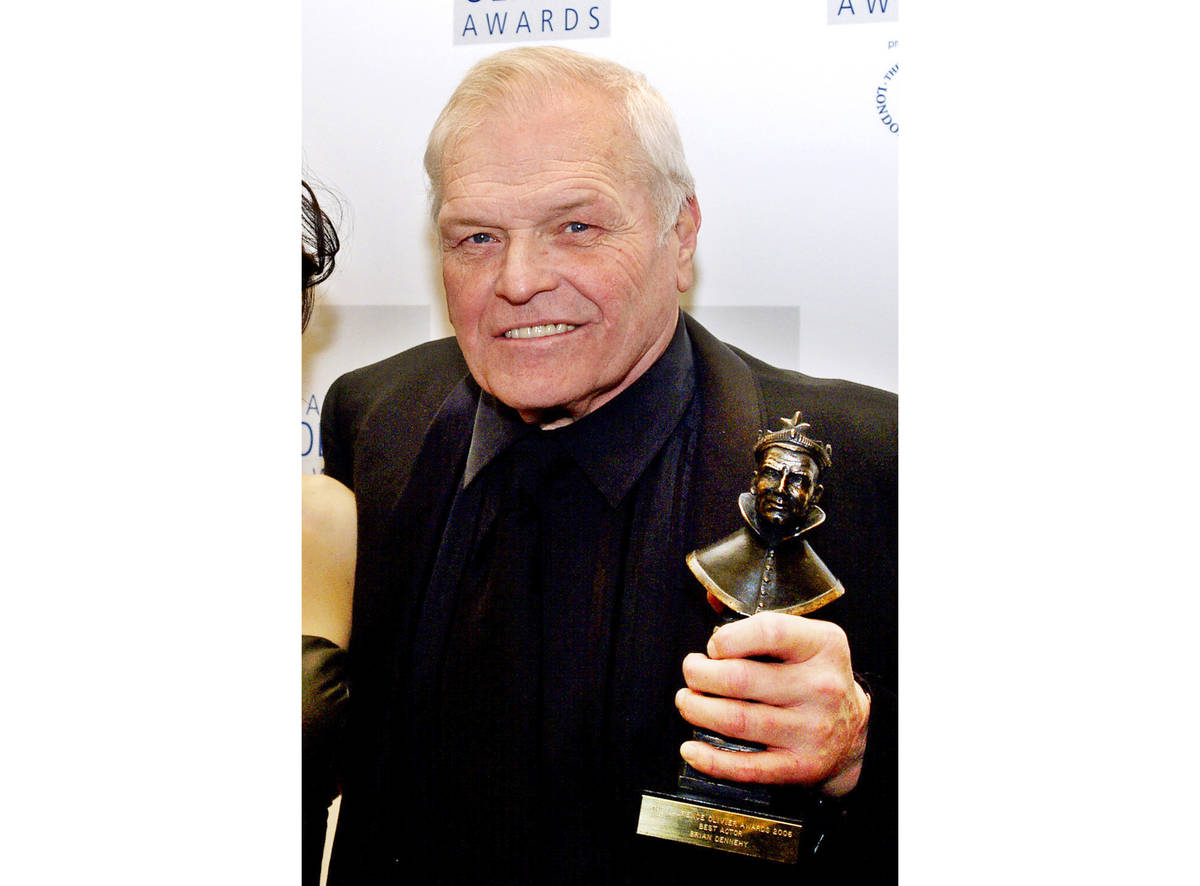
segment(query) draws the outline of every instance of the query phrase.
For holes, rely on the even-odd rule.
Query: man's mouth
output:
[[[559,323],[520,327],[508,330],[504,333],[504,337],[510,339],[518,339],[537,338],[560,334],[574,330],[576,326],[571,324]]]

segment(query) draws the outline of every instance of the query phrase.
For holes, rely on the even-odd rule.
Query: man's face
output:
[[[822,486],[816,483],[820,468],[810,456],[780,447],[769,447],[755,476],[752,490],[755,496],[755,507],[760,520],[778,529],[789,529],[798,524],[811,505],[819,499]]]
[[[698,209],[690,204],[661,245],[646,185],[631,179],[625,158],[632,152],[630,132],[606,99],[587,92],[548,98],[536,112],[521,117],[499,110],[446,150],[442,204],[438,218],[449,317],[471,372],[481,387],[531,421],[565,412],[574,420],[613,398],[652,365],[673,336],[677,315],[677,292],[690,288]]]

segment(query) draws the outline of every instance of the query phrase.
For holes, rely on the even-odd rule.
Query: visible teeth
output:
[[[504,333],[505,338],[535,338],[564,333],[573,330],[576,326],[569,324],[560,323],[554,324],[528,326],[509,330]]]

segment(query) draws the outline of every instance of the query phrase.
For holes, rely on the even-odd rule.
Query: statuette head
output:
[[[755,497],[755,510],[762,526],[781,532],[787,532],[801,525],[810,508],[819,500],[823,487],[818,481],[821,471],[831,467],[831,447],[807,435],[809,424],[800,422],[801,413],[797,411],[791,419],[783,418],[782,429],[761,433],[754,449],[757,467],[751,489]]]

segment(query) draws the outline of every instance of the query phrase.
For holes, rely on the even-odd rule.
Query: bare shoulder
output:
[[[304,528],[306,532],[337,535],[347,532],[354,532],[356,528],[356,514],[354,493],[332,477],[320,474],[302,475],[302,508]]]

